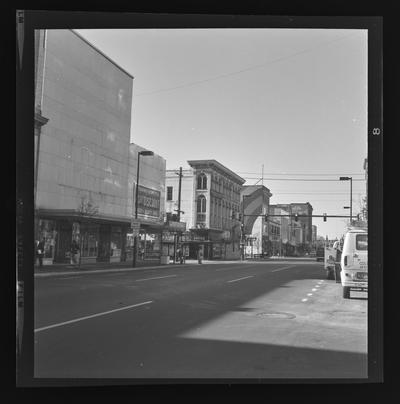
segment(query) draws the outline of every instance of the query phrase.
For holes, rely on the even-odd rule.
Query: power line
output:
[[[323,181],[321,182],[328,181],[335,181],[339,182],[341,180],[337,179],[309,179],[289,178],[264,178],[264,180],[275,181]],[[245,179],[259,180],[259,177],[242,177]],[[353,183],[355,181],[367,181],[364,179],[353,179]]]
[[[310,192],[274,192],[274,196],[277,195],[286,195],[284,194],[290,195],[294,194],[303,195],[347,195],[350,193],[348,192],[316,192],[312,191]],[[366,190],[362,191],[354,191],[353,189],[353,194],[362,194]]]
[[[156,94],[158,93],[170,91],[187,87],[193,86],[204,83],[228,77],[242,73],[271,65],[312,51],[316,49],[347,38],[348,37],[353,36],[357,34],[352,33],[352,34],[342,36],[333,40],[329,41],[325,41],[311,48],[305,49],[301,51],[285,56],[275,59],[271,61],[256,65],[251,66],[240,70],[215,76],[207,79],[199,80],[172,87],[141,93],[133,95],[137,97]]]
[[[350,173],[346,174],[340,173],[330,173],[332,174],[324,173],[323,174],[317,173],[313,173],[315,174],[309,173],[265,173],[263,174],[270,175],[282,175],[301,176],[299,175],[308,176],[347,176],[354,175],[363,176],[366,174],[362,173]],[[256,172],[235,172],[238,174],[247,174],[256,175],[260,173]]]

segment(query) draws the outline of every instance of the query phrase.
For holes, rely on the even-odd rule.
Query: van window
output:
[[[368,248],[368,235],[366,234],[360,234],[356,235],[356,249],[359,250],[367,250]]]

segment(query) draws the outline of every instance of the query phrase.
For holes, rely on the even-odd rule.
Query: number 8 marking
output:
[[[373,128],[372,134],[376,136],[380,135],[380,129],[378,128]]]

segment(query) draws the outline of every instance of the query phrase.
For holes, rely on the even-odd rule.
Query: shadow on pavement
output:
[[[250,342],[242,338],[240,328],[232,328],[235,341],[218,338],[200,338],[184,336],[189,331],[194,330],[230,312],[242,312],[245,317],[255,309],[241,306],[280,287],[290,287],[285,283],[303,279],[325,279],[324,270],[318,267],[313,267],[306,271],[282,271],[259,280],[251,289],[235,284],[235,294],[223,283],[215,285],[215,280],[205,277],[189,286],[181,286],[179,278],[169,278],[167,290],[158,285],[136,297],[142,299],[150,299],[155,292],[162,304],[153,304],[140,310],[122,312],[98,321],[89,320],[41,333],[36,346],[36,354],[40,356],[40,361],[35,361],[35,377],[88,378],[238,378],[367,378],[367,354],[358,352],[356,344],[352,353],[326,347],[320,349],[298,346],[286,346],[273,343]],[[107,303],[107,294],[112,289],[96,291],[87,290],[85,298],[97,300],[101,297]],[[131,290],[119,289],[118,301],[123,305],[129,304],[132,294]],[[69,302],[59,302],[61,307]]]

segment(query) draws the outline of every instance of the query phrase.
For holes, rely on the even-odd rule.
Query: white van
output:
[[[350,298],[350,290],[357,290],[368,291],[368,233],[366,229],[360,228],[352,228],[346,233],[344,241],[341,259],[341,281],[343,288],[343,298]]]

